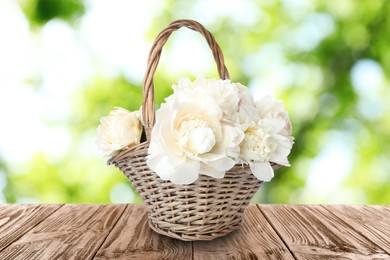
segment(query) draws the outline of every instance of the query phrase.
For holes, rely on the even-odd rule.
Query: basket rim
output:
[[[148,155],[148,151],[146,151],[146,155],[145,154],[145,148],[149,148],[150,142],[150,138],[145,141],[141,143],[131,147],[127,147],[123,148],[120,150],[110,158],[108,159],[107,164],[108,165],[117,164],[121,161],[126,159],[129,156],[133,156],[138,153],[140,156],[147,156]],[[278,164],[274,162],[269,161],[270,164],[274,171],[275,170],[276,170],[283,167],[283,165]],[[241,166],[244,169],[249,169],[249,164],[243,163],[236,163],[233,167]]]

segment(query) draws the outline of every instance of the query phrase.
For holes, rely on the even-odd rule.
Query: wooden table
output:
[[[0,205],[0,259],[168,259],[341,259],[390,259],[390,206],[333,206],[311,205],[251,205],[246,209],[243,226],[238,230],[226,236],[210,242],[185,242],[158,235],[148,227],[145,208],[140,205],[115,204],[111,205],[25,205],[12,204],[8,205]]]

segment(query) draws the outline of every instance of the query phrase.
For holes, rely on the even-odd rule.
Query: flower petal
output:
[[[161,123],[161,127],[159,131],[160,136],[156,135],[151,137],[159,140],[163,148],[162,152],[164,152],[172,157],[172,160],[175,160],[180,162],[181,163],[183,162],[184,154],[183,152],[179,150],[176,144],[176,140],[172,133],[172,131],[169,127],[169,123],[170,122],[166,121]]]
[[[200,162],[195,161],[188,159],[184,162],[184,163],[174,169],[171,175],[170,180],[172,182],[176,184],[190,184],[196,181],[198,178],[200,170]]]
[[[147,164],[150,169],[155,170],[155,169],[159,163],[163,158],[164,157],[163,153],[160,153],[159,150],[159,145],[153,142],[151,142],[150,145],[148,152],[149,155],[147,157]]]
[[[237,146],[241,143],[245,136],[244,132],[238,127],[234,127],[230,125],[224,123],[223,125],[222,123],[224,138],[224,143],[226,147],[232,148]]]
[[[170,180],[175,171],[175,167],[170,163],[167,157],[163,156],[159,158],[156,158],[151,157],[147,162],[148,166],[153,170],[154,170],[159,177],[164,180]],[[155,159],[157,160],[155,162],[154,158]],[[153,166],[155,167],[150,167]]]
[[[216,153],[210,152],[208,153],[202,154],[195,157],[196,156],[191,156],[194,160],[198,160],[202,162],[204,162],[215,161],[224,157],[225,157],[225,155],[221,153]]]
[[[259,180],[268,182],[269,181],[274,177],[274,172],[269,162],[254,162],[249,164],[252,172],[256,177]]]
[[[292,145],[292,141],[287,137],[278,135],[274,135],[273,134],[272,139],[276,140],[277,144],[275,149],[270,156],[270,161],[282,165],[286,166],[290,166],[289,162],[288,162],[287,158],[291,151]]]
[[[228,157],[224,157],[224,158],[219,159],[215,161],[208,162],[208,165],[219,171],[225,171],[229,170],[234,167],[235,163],[236,162],[232,159]]]
[[[265,119],[263,119],[260,121],[262,128],[266,129],[268,133],[278,133],[284,129],[286,125],[286,123],[283,119],[277,118],[270,118],[272,119],[267,118]]]
[[[201,174],[212,177],[217,178],[223,178],[226,172],[227,171],[220,171],[214,168],[209,166],[209,165],[202,163],[201,165],[200,172]]]

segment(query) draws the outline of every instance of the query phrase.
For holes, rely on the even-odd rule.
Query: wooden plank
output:
[[[53,214],[9,246],[0,253],[0,259],[64,259],[91,259],[94,255],[119,218],[126,206],[127,205],[65,205]]]
[[[389,259],[390,255],[362,236],[340,219],[321,206],[275,205],[262,205],[260,208],[274,228],[282,238],[297,259]]]
[[[35,205],[29,204],[31,205],[23,204],[25,205],[17,204],[5,204],[0,206],[0,251],[1,251],[13,242],[19,238],[54,212],[62,206],[60,205]]]
[[[141,205],[129,205],[122,216],[102,246],[97,253],[95,259],[179,259],[192,259],[192,246],[191,242],[185,242],[160,235],[151,230],[148,225],[145,207]]]
[[[365,237],[390,254],[390,206],[344,206],[332,205],[330,206],[323,206],[328,210],[343,220],[347,223],[363,236]]]
[[[292,255],[277,234],[270,225],[259,209],[255,205],[251,205],[245,210],[244,223],[239,229],[228,235],[211,241],[199,241],[193,242],[194,259],[202,259],[206,260],[211,259],[294,259]]]

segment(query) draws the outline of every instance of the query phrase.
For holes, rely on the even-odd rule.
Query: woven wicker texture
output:
[[[143,125],[146,131],[147,140],[139,145],[131,148],[126,148],[109,160],[107,164],[113,164],[125,174],[140,195],[147,208],[150,227],[155,231],[164,235],[183,240],[210,240],[227,234],[236,229],[241,224],[243,212],[251,199],[261,184],[251,172],[248,166],[237,165],[227,172],[223,179],[217,179],[207,176],[201,175],[197,181],[189,185],[176,185],[169,181],[164,181],[153,171],[149,169],[146,163],[151,130],[155,122],[153,77],[157,67],[162,49],[172,32],[182,27],[186,27],[199,32],[205,37],[211,49],[216,62],[219,74],[222,79],[229,79],[229,73],[225,66],[222,52],[211,33],[195,20],[177,20],[171,24],[158,35],[151,49],[143,85],[144,102],[142,108]],[[278,164],[273,164],[274,169],[279,168]]]

